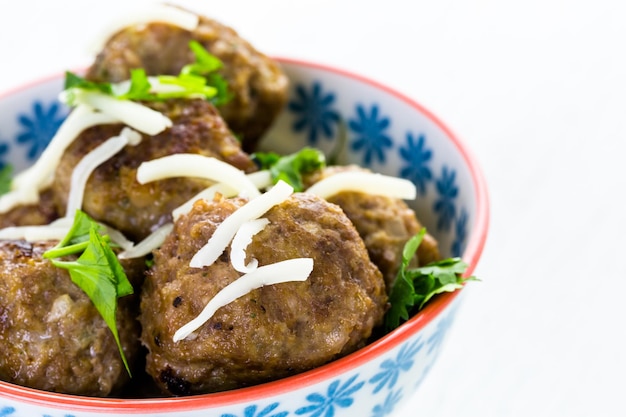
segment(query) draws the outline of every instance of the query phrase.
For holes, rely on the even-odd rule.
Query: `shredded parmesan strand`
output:
[[[141,257],[148,254],[162,245],[166,238],[172,231],[174,226],[173,223],[167,223],[156,230],[136,245],[122,252],[118,256],[119,259],[128,259]]]
[[[245,195],[251,198],[261,195],[256,187],[247,177],[244,172],[227,163],[214,158],[196,154],[175,154],[142,163],[137,170],[137,181],[142,184],[167,178],[180,177],[191,177],[207,179],[224,184],[238,191],[240,195]]]
[[[272,185],[272,178],[271,174],[269,170],[262,170],[247,175],[248,179],[260,190],[268,188]]]
[[[172,121],[163,114],[137,102],[126,100],[121,100],[103,93],[94,91],[78,90],[74,92],[75,98],[78,103],[85,104],[102,112],[118,119],[127,125],[141,132],[152,136],[160,133],[172,126]]]
[[[0,230],[0,240],[22,240],[30,242],[53,240],[62,240],[69,230],[70,226],[65,227],[63,226],[41,225],[43,226],[22,226],[8,227]]]
[[[122,232],[110,226],[103,224],[101,224],[105,229],[111,240],[113,242],[123,249],[128,250],[134,246],[134,242],[131,241],[124,236]]]
[[[243,223],[258,218],[264,214],[274,206],[283,202],[293,193],[293,188],[281,179],[272,189],[247,203],[225,219],[217,228],[209,240],[192,258],[189,265],[194,268],[200,268],[213,264],[229,244]]]
[[[199,315],[176,331],[173,337],[173,341],[176,342],[186,338],[210,319],[218,309],[247,294],[253,290],[268,285],[294,281],[305,281],[309,276],[313,269],[314,262],[312,258],[295,258],[284,261],[268,265],[262,266],[251,272],[242,276],[225,287],[221,290],[212,298]]]
[[[250,273],[257,269],[258,265],[258,259],[252,258],[248,264],[245,264],[247,247],[252,241],[253,237],[265,228],[270,221],[266,218],[259,218],[261,219],[251,220],[243,223],[233,238],[231,245],[230,258],[232,266],[239,272],[246,273]]]
[[[182,205],[172,211],[172,215],[175,222],[181,215],[187,214],[191,209],[197,200],[202,199],[209,201],[213,199],[216,193],[219,193],[228,198],[236,196],[239,193],[234,189],[223,183],[217,183],[201,191]],[[264,189],[270,186],[272,182],[271,175],[268,170],[254,172],[256,173],[247,174],[247,178],[252,182],[257,189]]]
[[[225,184],[221,183],[217,183],[201,191],[182,205],[172,211],[172,215],[175,222],[181,215],[187,214],[191,209],[196,201],[202,199],[209,201],[213,200],[216,193],[219,193],[226,197],[231,197],[237,195],[237,191]]]
[[[374,173],[364,172],[340,172],[321,180],[306,190],[307,193],[311,193],[325,199],[344,191],[362,192],[367,194],[378,195],[408,200],[412,200],[416,198],[416,187],[411,181],[404,179]]]
[[[177,7],[165,4],[154,4],[149,7],[124,13],[113,22],[109,26],[96,41],[93,42],[90,48],[94,53],[100,52],[107,41],[112,35],[127,27],[155,22],[166,23],[190,31],[194,30],[199,25],[199,17],[195,14]]]
[[[35,164],[28,169],[15,176],[12,182],[12,191],[0,197],[0,212],[6,212],[20,204],[36,204],[39,200],[39,191],[49,185],[58,164],[65,150],[81,132],[88,128],[96,125],[118,123],[118,119],[109,115],[95,112],[87,106],[79,105],[70,113]]]
[[[82,207],[85,187],[90,176],[96,168],[122,150],[125,146],[131,142],[135,143],[141,139],[141,135],[137,132],[131,129],[124,127],[119,136],[115,136],[107,140],[95,148],[82,158],[73,170],[71,179],[70,192],[68,198],[66,212],[68,214],[73,213]]]

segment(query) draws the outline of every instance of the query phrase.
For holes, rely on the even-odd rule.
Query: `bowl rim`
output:
[[[153,411],[164,412],[180,412],[214,408],[255,401],[311,386],[322,381],[348,372],[388,352],[425,327],[447,307],[462,291],[438,295],[418,314],[390,333],[353,353],[317,368],[292,376],[254,386],[222,392],[183,397],[145,398],[133,399],[88,397],[43,391],[0,381],[0,397],[34,405],[74,411],[95,411],[111,413],[119,412],[137,414]],[[443,131],[459,152],[468,167],[475,191],[476,211],[472,233],[462,257],[469,264],[465,277],[472,274],[478,262],[485,245],[489,226],[489,200],[486,181],[482,171],[474,155],[452,130],[430,111],[413,99],[384,84],[348,70],[338,68],[332,65],[285,57],[272,57],[280,63],[300,66],[324,71],[351,78],[382,90],[416,109]],[[0,99],[59,78],[59,74],[41,78],[0,93]]]

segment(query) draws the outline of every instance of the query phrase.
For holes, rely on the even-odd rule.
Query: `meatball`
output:
[[[379,268],[383,274],[386,283],[389,290],[395,280],[401,263],[403,249],[406,242],[423,228],[414,212],[403,200],[384,196],[354,192],[342,192],[329,198],[328,201],[340,206],[347,216],[351,220],[365,244],[371,259]],[[417,250],[415,261],[420,267],[440,258],[437,241],[428,232]],[[306,178],[306,185],[309,186],[318,181],[339,172],[344,172],[348,170],[366,170],[353,164],[348,166],[333,166],[317,171]]]
[[[141,303],[142,342],[148,347],[147,370],[165,392],[178,395],[218,391],[248,386],[288,376],[314,368],[351,352],[365,345],[375,326],[380,325],[387,305],[387,298],[381,273],[370,260],[362,241],[353,226],[338,207],[312,195],[298,193],[265,214],[270,223],[255,236],[246,253],[263,265],[298,257],[314,258],[314,269],[306,281],[285,283],[259,288],[219,309],[213,317],[188,338],[175,343],[173,337],[175,331],[198,315],[208,302],[217,292],[240,276],[229,263],[229,249],[212,265],[201,269],[188,267],[191,257],[204,245],[220,223],[245,202],[241,199],[198,200],[190,213],[177,221],[174,231],[155,254],[155,261],[143,287]]]
[[[230,127],[237,136],[242,138],[244,149],[251,152],[258,140],[274,119],[286,101],[288,80],[278,63],[258,51],[248,42],[240,37],[236,31],[214,20],[201,16],[197,27],[193,32],[165,23],[155,23],[132,26],[122,30],[111,37],[88,70],[86,77],[91,80],[98,81],[119,82],[129,78],[130,70],[136,68],[144,68],[149,75],[177,75],[183,66],[194,61],[194,56],[188,46],[191,40],[198,41],[211,53],[219,58],[224,64],[220,72],[228,84],[229,90],[234,96],[227,104],[220,106],[220,111]]]
[[[48,224],[59,217],[54,200],[54,195],[51,189],[48,188],[40,193],[40,200],[38,204],[19,205],[10,210],[5,213],[0,213],[0,228],[15,226],[19,226],[44,225]]]
[[[210,184],[207,180],[186,178],[173,178],[140,185],[136,180],[137,169],[142,162],[177,153],[192,153],[215,157],[247,172],[257,170],[256,166],[247,154],[241,150],[239,142],[232,134],[213,105],[202,99],[148,103],[149,107],[162,112],[172,120],[174,126],[155,136],[143,136],[141,143],[135,146],[129,145],[116,155],[98,167],[87,182],[83,203],[83,210],[95,219],[118,229],[131,239],[140,240],[162,225],[172,220],[171,211]],[[124,125],[100,125],[85,130],[66,150],[58,166],[52,186],[59,212],[64,213],[71,183],[71,175],[76,164],[90,151],[109,138],[119,134]]]
[[[56,267],[49,261],[41,257],[44,252],[54,246],[53,242],[29,243],[22,241],[1,241],[0,246],[0,338],[3,347],[0,351],[0,379],[13,383],[43,390],[89,396],[106,396],[119,390],[129,379],[112,333],[87,295],[72,282],[67,271]],[[117,326],[124,354],[131,365],[141,346],[139,342],[139,325],[136,319],[137,303],[132,296],[119,299],[117,314]],[[136,268],[136,264],[127,264],[126,269],[129,279],[141,279],[142,270]]]

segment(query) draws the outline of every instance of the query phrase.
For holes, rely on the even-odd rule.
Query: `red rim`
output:
[[[425,327],[459,295],[459,291],[452,293],[445,293],[432,300],[425,309],[393,332],[352,354],[316,369],[291,377],[252,387],[219,393],[177,398],[136,399],[91,398],[46,392],[23,387],[0,381],[0,397],[18,400],[22,402],[54,408],[97,411],[113,413],[118,412],[137,414],[153,411],[164,412],[185,411],[218,407],[257,400],[304,388],[329,378],[329,375],[337,375],[345,373],[368,362],[392,349]],[[489,208],[486,184],[483,174],[472,154],[451,130],[427,109],[412,99],[382,84],[354,73],[325,65],[287,58],[276,58],[279,62],[318,69],[352,78],[380,89],[410,105],[422,113],[441,129],[448,136],[462,156],[469,169],[475,190],[476,214],[472,234],[463,255],[464,259],[469,265],[466,275],[472,275],[485,245],[489,223]],[[0,94],[0,98],[40,83],[52,80],[54,76]]]

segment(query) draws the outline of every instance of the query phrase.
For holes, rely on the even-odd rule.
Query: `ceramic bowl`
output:
[[[411,99],[378,83],[347,72],[315,64],[287,59],[279,59],[291,81],[288,104],[264,140],[262,146],[287,153],[307,145],[317,147],[342,163],[356,163],[382,173],[411,179],[417,187],[418,197],[413,206],[422,222],[438,240],[443,256],[462,256],[469,265],[468,275],[478,262],[486,238],[488,225],[488,201],[485,183],[476,162],[464,144],[434,115]],[[428,373],[440,352],[464,294],[462,290],[437,296],[418,314],[393,332],[348,356],[316,369],[288,378],[248,388],[219,393],[189,397],[149,399],[96,399],[45,392],[0,382],[0,417],[75,417],[132,416],[189,417],[275,417],[298,416],[308,417],[375,416],[389,415],[411,397]],[[18,170],[28,166],[37,158],[67,114],[67,110],[56,101],[62,86],[61,76],[40,81],[0,96],[0,164],[10,163]]]

